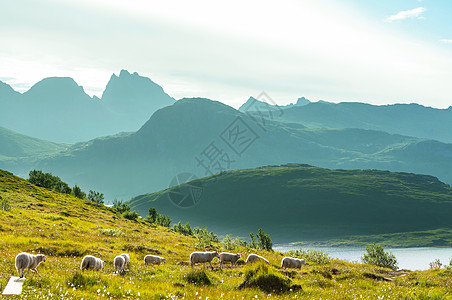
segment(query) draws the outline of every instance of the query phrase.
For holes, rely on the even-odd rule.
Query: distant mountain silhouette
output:
[[[97,137],[115,134],[124,131],[135,131],[158,109],[173,103],[174,99],[167,95],[162,88],[146,77],[142,77],[135,73],[131,74],[122,69],[119,77],[113,74],[101,99],[97,97],[90,97],[72,78],[62,77],[53,77],[44,79],[34,85],[26,92],[22,94],[15,92],[10,86],[3,83],[0,84],[0,125],[13,130],[42,139],[54,141],[71,143],[90,140]]]
[[[346,102],[336,104],[327,102],[315,102],[302,106],[295,106],[284,108],[283,113],[279,114],[274,114],[273,118],[279,121],[303,124],[308,127],[319,128],[355,128],[386,131],[385,132],[423,138],[432,139],[452,144],[452,107],[445,109],[437,109],[416,104],[406,104],[384,105],[379,106],[362,103]]]
[[[275,103],[270,99],[265,99],[259,100],[253,97],[250,97],[239,109],[239,111],[244,112],[258,111],[260,106],[262,110],[262,107],[270,107],[274,109],[282,109],[289,108],[297,106],[303,106],[307,105],[311,103],[309,100],[304,97],[302,97],[298,98],[296,103],[291,103],[287,105],[283,106],[278,105]]]
[[[351,169],[378,169],[409,172],[433,175],[448,183],[452,183],[452,145],[439,142],[370,130],[356,129],[317,129],[307,128],[301,125],[267,120],[264,126],[249,116],[219,102],[200,98],[181,99],[172,105],[156,111],[148,121],[138,131],[134,133],[96,139],[85,143],[76,144],[63,153],[35,162],[16,162],[15,167],[1,166],[23,176],[32,168],[37,168],[52,172],[71,184],[81,185],[85,190],[94,189],[104,192],[107,196],[126,199],[132,196],[160,190],[168,187],[171,180],[180,173],[189,172],[201,177],[229,169],[238,169],[290,163],[306,163],[321,167]]]

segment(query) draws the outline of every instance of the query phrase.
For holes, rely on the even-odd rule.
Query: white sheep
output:
[[[118,274],[123,273],[125,268],[126,260],[123,255],[119,255],[114,258],[114,263],[115,273]]]
[[[301,259],[290,257],[284,257],[281,262],[281,268],[296,268],[301,269],[303,265],[306,265],[305,259]]]
[[[25,276],[27,276],[30,270],[37,273],[40,277],[40,275],[36,268],[41,262],[45,262],[46,260],[45,256],[43,254],[39,254],[35,255],[23,252],[17,255],[15,259],[15,266],[19,274],[19,277],[22,278]],[[28,269],[25,275],[24,274],[25,269]]]
[[[125,261],[124,269],[126,266],[128,266],[130,259],[130,258],[129,254],[125,253],[122,253],[120,256],[124,257]]]
[[[215,257],[219,258],[219,255],[217,251],[213,251],[211,252],[195,252],[191,253],[190,258],[190,264],[192,268],[195,263],[204,263],[208,262],[210,265],[212,270],[213,270],[213,266],[212,266],[211,262]]]
[[[162,257],[153,255],[147,255],[144,257],[144,261],[145,265],[154,264],[159,265],[166,262],[166,259]]]
[[[235,254],[226,252],[223,252],[219,254],[220,265],[220,269],[221,269],[224,262],[231,262],[231,268],[235,262],[240,259],[241,255],[240,253]]]
[[[247,257],[246,261],[247,265],[249,263],[253,263],[257,261],[263,261],[268,264],[269,264],[269,261],[261,256],[260,256],[256,254],[251,254]]]
[[[97,271],[102,270],[103,270],[105,263],[106,262],[102,260],[91,255],[85,255],[87,256],[83,257],[80,268],[83,270],[88,269],[92,269]]]

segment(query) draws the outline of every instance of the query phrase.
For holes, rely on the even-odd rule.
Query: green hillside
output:
[[[223,170],[254,168],[266,165],[275,165],[291,163],[303,163],[328,168],[357,169],[377,169],[417,173],[433,175],[448,183],[452,183],[452,170],[448,166],[452,165],[452,145],[377,131],[358,129],[325,129],[307,128],[302,125],[268,121],[260,126],[249,116],[219,102],[200,98],[178,100],[175,104],[159,110],[136,132],[129,135],[113,136],[75,145],[63,153],[32,163],[28,161],[19,160],[3,167],[18,174],[27,174],[32,169],[39,169],[56,174],[71,185],[77,184],[86,189],[102,190],[108,198],[129,199],[134,196],[167,188],[174,177],[181,173],[187,172],[195,174],[198,178],[210,175],[195,159],[203,158],[202,153],[213,143],[221,152],[222,161],[213,168],[214,161],[209,171],[213,174]],[[228,143],[228,136],[234,142],[233,135],[228,135],[228,130],[235,129],[235,121],[250,127],[247,132],[254,140],[237,154]],[[242,136],[243,141],[251,139]]]
[[[404,298],[419,294],[419,299],[448,299],[451,295],[451,270],[439,269],[424,271],[400,271],[331,259],[308,259],[302,270],[283,270],[279,268],[283,253],[249,249],[241,247],[233,251],[242,253],[245,257],[250,253],[257,253],[267,258],[271,265],[245,266],[242,258],[233,269],[229,266],[220,271],[218,260],[213,260],[214,271],[197,264],[193,272],[188,264],[189,254],[193,251],[203,251],[208,249],[225,250],[218,242],[206,248],[200,247],[196,238],[180,235],[167,228],[153,225],[142,219],[131,221],[116,214],[111,208],[94,206],[83,200],[35,186],[5,171],[0,170],[0,290],[3,290],[10,277],[16,275],[14,257],[22,251],[45,254],[47,259],[37,267],[41,277],[31,272],[26,278],[21,296],[10,298],[67,299],[254,299],[304,299],[373,298],[377,297]],[[89,254],[94,255],[106,261],[105,269],[101,272],[91,271],[80,272],[80,263],[83,256]],[[113,258],[123,252],[130,253],[130,265],[123,276],[113,274]],[[168,259],[162,266],[144,266],[143,257],[148,254],[157,254]],[[249,277],[262,281],[261,288],[254,287]],[[272,291],[279,287],[285,288],[283,292]]]
[[[70,144],[55,143],[23,135],[2,127],[0,127],[0,159],[4,160],[9,158],[28,157],[38,158],[39,156],[48,155],[52,155],[62,151],[69,148]]]
[[[171,202],[180,187],[175,187],[158,192],[136,197],[129,201],[132,208],[145,215],[149,207],[155,207],[176,219],[180,219],[196,225],[203,224],[219,232],[230,232],[236,235],[246,235],[258,224],[278,242],[288,242],[345,238],[351,235],[363,235],[397,233],[445,228],[452,229],[452,188],[431,176],[373,170],[330,170],[307,165],[289,164],[225,172],[220,174],[199,179],[190,184],[202,187],[202,196],[195,206],[187,208],[178,208]],[[432,244],[452,246],[452,231],[448,236],[435,240]]]

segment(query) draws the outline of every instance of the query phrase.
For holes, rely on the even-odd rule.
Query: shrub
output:
[[[72,190],[67,183],[63,182],[59,177],[55,176],[54,176],[50,173],[45,173],[41,171],[43,170],[33,170],[29,172],[29,177],[28,181],[33,184],[37,186],[43,187],[54,190],[54,191],[67,194],[71,194]]]
[[[210,246],[212,242],[219,242],[218,236],[212,231],[208,231],[208,229],[207,228],[203,228],[195,227],[193,230],[195,235],[198,239],[198,244],[196,244],[200,247],[203,247]]]
[[[157,212],[155,208],[151,207],[148,212],[147,219],[150,223],[155,223],[157,218]]]
[[[72,194],[76,197],[81,199],[85,199],[86,198],[86,194],[83,192],[79,186],[75,185],[72,189]]]
[[[117,213],[122,214],[125,212],[131,211],[130,210],[130,206],[125,203],[124,202],[120,200],[114,199],[113,201],[113,205],[112,207]]]
[[[102,193],[91,190],[90,190],[88,194],[88,200],[96,203],[103,204],[104,202],[104,194]]]
[[[184,279],[189,283],[191,283],[197,285],[211,285],[211,282],[208,276],[204,270],[199,270],[201,271],[195,270],[193,270],[184,275]]]
[[[170,217],[165,215],[159,214],[157,214],[156,223],[158,225],[166,227],[170,227],[171,223],[172,222]]]
[[[242,240],[238,237],[232,239],[231,235],[228,234],[221,242],[223,248],[229,250],[234,250],[240,247],[240,246],[247,247],[248,243],[244,240]]]
[[[257,234],[251,233],[250,234],[251,241],[248,245],[250,248],[267,250],[268,251],[272,251],[272,248],[273,244],[271,239],[269,235],[264,233],[264,231],[260,228],[259,227]]]
[[[9,199],[2,198],[0,195],[0,210],[6,211],[10,211],[11,209],[11,207]]]
[[[139,216],[139,214],[135,211],[127,211],[123,213],[122,216],[127,219],[132,220],[136,220]]]
[[[390,268],[394,270],[398,269],[398,264],[397,260],[395,256],[392,252],[385,252],[383,247],[378,244],[374,243],[366,247],[366,252],[361,258],[362,262],[366,264],[370,264],[382,267]]]
[[[182,225],[180,221],[178,223],[173,226],[173,230],[176,232],[186,235],[193,235],[193,231],[189,223],[188,222],[184,225]]]
[[[439,259],[435,259],[434,261],[429,263],[430,270],[431,269],[440,269],[442,266],[442,264]]]
[[[267,293],[284,293],[284,292],[300,290],[302,288],[298,285],[293,285],[290,279],[282,276],[276,272],[270,267],[266,264],[262,262],[258,262],[250,266],[245,269],[245,279],[239,287],[240,289],[245,288],[258,288],[263,291]]]
[[[299,250],[291,250],[287,252],[287,255],[293,257],[304,259],[306,259],[306,261],[312,262],[316,264],[328,264],[332,261],[328,254],[322,251],[318,250],[308,249],[309,250],[304,250],[300,248]]]

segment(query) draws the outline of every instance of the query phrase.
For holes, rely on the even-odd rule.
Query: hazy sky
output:
[[[452,106],[452,1],[414,0],[344,0],[216,1],[193,0],[189,1],[109,0],[16,0],[0,2],[0,79],[22,92],[44,77],[55,76],[71,76],[90,94],[100,96],[111,74],[124,69],[149,77],[175,98],[200,96],[218,100],[237,107],[250,96],[257,96],[264,90],[279,104],[286,104],[304,96],[311,100],[346,101],[359,101],[377,104],[415,102],[430,106],[443,108]]]

